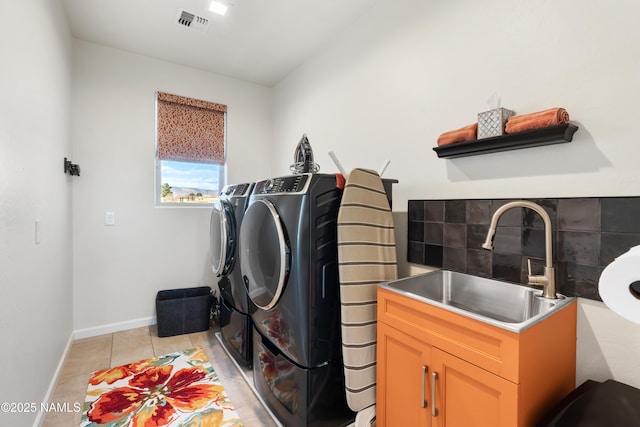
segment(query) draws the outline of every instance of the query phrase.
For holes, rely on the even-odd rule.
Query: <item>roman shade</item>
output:
[[[224,164],[225,158],[225,123],[227,107],[226,105],[184,97],[157,91],[157,152],[159,160],[169,160],[196,163]]]

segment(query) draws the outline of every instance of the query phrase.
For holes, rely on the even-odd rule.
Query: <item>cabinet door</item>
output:
[[[377,383],[376,422],[379,427],[397,427],[401,426],[422,427],[431,426],[430,411],[431,400],[428,379],[431,372],[429,361],[431,347],[424,343],[398,330],[378,321],[377,360]]]
[[[513,427],[518,425],[517,414],[518,385],[467,362],[441,350],[433,348],[431,355],[433,365],[438,377],[435,381],[436,396],[433,400],[438,413],[433,419],[434,426],[441,427]]]

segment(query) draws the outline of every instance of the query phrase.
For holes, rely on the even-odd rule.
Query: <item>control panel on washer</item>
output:
[[[247,183],[243,184],[229,185],[223,188],[221,195],[225,195],[240,196],[247,195],[246,193],[250,186],[250,184]]]
[[[308,175],[295,175],[293,176],[279,177],[258,182],[255,187],[254,194],[263,194],[286,193],[296,193],[302,191],[309,177]]]

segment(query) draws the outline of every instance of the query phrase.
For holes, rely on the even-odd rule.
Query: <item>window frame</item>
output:
[[[154,185],[155,189],[154,194],[154,207],[173,207],[210,208],[213,202],[178,202],[180,201],[166,202],[162,202],[162,161],[159,157],[159,151],[158,147],[159,133],[158,95],[159,91],[155,92],[155,135],[154,154]],[[226,185],[227,151],[227,146],[228,140],[227,136],[228,116],[228,112],[226,105],[220,104],[225,107],[223,122],[223,163],[208,163],[218,165],[218,174],[217,178],[218,186],[218,196]],[[198,163],[192,162],[177,160],[172,160],[176,162],[187,163]],[[201,101],[207,103],[216,104],[209,101]],[[182,98],[188,98],[183,96],[173,95]],[[197,99],[189,98],[198,101]]]
[[[155,207],[195,207],[193,208],[201,207],[210,208],[212,203],[210,202],[163,202],[161,192],[162,184],[161,163],[156,154],[155,163],[155,172],[154,177],[155,190],[154,201]],[[218,192],[220,194],[226,185],[226,161],[224,165],[219,165],[218,178],[219,185]]]

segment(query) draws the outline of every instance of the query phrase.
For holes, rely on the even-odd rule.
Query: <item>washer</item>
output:
[[[252,314],[254,329],[254,382],[257,391],[272,411],[285,426],[338,426],[350,424],[356,415],[347,408],[344,386],[344,375],[341,353],[339,289],[337,251],[337,216],[342,194],[335,175],[306,173],[256,182],[240,231],[241,269],[250,300],[258,307]]]
[[[220,313],[221,335],[229,351],[237,362],[246,367],[251,367],[253,362],[252,347],[252,322],[250,312],[256,308],[248,298],[238,260],[239,252],[239,233],[249,196],[253,188],[253,182],[244,184],[230,185],[224,187],[218,201],[214,204],[210,222],[210,243],[211,261],[213,272],[220,278],[218,284],[221,293],[220,306]]]

